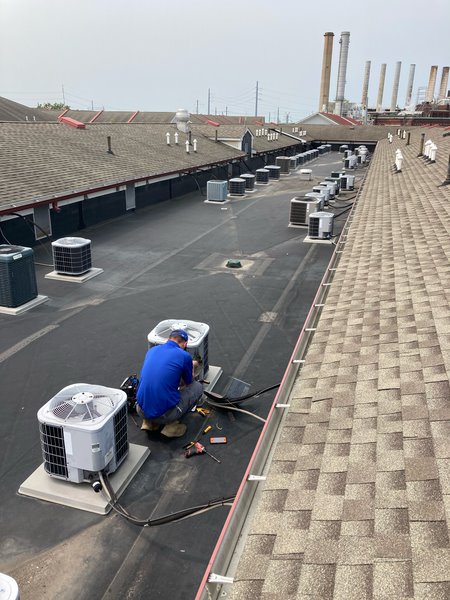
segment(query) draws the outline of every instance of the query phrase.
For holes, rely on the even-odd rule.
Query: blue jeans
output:
[[[150,419],[153,423],[164,425],[176,421],[180,419],[195,406],[200,399],[203,393],[203,385],[198,381],[194,381],[189,385],[184,387],[179,390],[180,394],[180,400],[178,404],[172,407],[162,415]],[[136,407],[138,412],[142,417],[146,418],[141,408],[137,403]]]

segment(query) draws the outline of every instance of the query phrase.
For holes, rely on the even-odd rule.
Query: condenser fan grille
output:
[[[108,396],[100,394],[89,394],[90,398],[84,402],[80,402],[78,397],[84,393],[80,393],[73,396],[62,399],[56,405],[51,408],[52,413],[61,420],[73,422],[83,422],[96,419],[109,413],[115,406],[113,399]]]

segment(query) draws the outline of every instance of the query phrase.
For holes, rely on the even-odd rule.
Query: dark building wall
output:
[[[82,222],[83,226],[87,227],[98,224],[100,222],[120,216],[126,212],[125,195],[125,191],[122,191],[87,199],[82,202]]]
[[[135,189],[136,195],[136,208],[138,209],[167,200],[171,198],[171,180],[152,183],[150,181],[147,185],[138,187]]]
[[[33,247],[36,243],[33,224],[29,219],[25,220],[23,218],[17,217],[17,218],[4,221],[0,221],[0,243],[5,244],[20,245],[26,247]]]

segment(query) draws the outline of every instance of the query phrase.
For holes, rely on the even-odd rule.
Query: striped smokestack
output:
[[[324,45],[322,66],[321,83],[319,101],[319,112],[328,112],[329,97],[330,79],[331,74],[332,52],[334,33],[332,32],[326,32],[324,35]]]

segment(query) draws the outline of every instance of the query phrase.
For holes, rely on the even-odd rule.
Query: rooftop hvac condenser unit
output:
[[[337,184],[333,181],[323,181],[318,184],[321,187],[325,187],[329,189],[330,195],[330,199],[332,199],[335,197],[337,188]]]
[[[92,266],[91,255],[91,240],[78,237],[67,237],[59,239],[52,243],[54,266],[54,270],[58,273],[66,275],[81,275],[90,270]]]
[[[280,166],[280,173],[285,174],[289,174],[290,172],[290,158],[285,156],[278,156],[280,157],[276,157],[276,166]]]
[[[354,189],[354,184],[355,176],[353,175],[346,174],[341,177],[341,189],[344,190],[349,190],[353,191]]]
[[[245,194],[245,190],[246,186],[245,179],[239,178],[233,178],[229,180],[229,195],[236,196],[244,196]]]
[[[298,157],[296,156],[292,156],[291,158],[290,156],[289,162],[290,170],[294,170],[297,168],[298,164]]]
[[[212,180],[207,182],[207,200],[214,202],[223,202],[227,199],[228,187],[228,181],[223,181]]]
[[[269,182],[269,173],[268,169],[262,168],[256,170],[256,183],[261,184],[268,184]]]
[[[240,174],[240,178],[245,180],[245,189],[248,191],[254,190],[255,179],[255,175],[248,173],[244,174]]]
[[[12,245],[0,245],[0,306],[14,308],[22,305],[36,298],[38,293],[36,280],[33,250],[30,248]]]
[[[100,471],[111,473],[117,469],[126,457],[128,453],[127,420],[127,397],[124,391],[103,386],[83,383],[77,383],[65,387],[40,409],[37,414],[39,423],[41,446],[45,470],[50,476],[76,483],[89,482]]]
[[[312,191],[305,194],[305,197],[317,198],[320,202],[318,209],[319,211],[323,210],[325,202],[325,195],[321,192]]]
[[[304,227],[308,225],[308,216],[314,212],[319,210],[321,201],[319,198],[303,196],[291,198],[289,226],[294,227]]]
[[[179,329],[185,330],[188,334],[189,340],[186,348],[194,360],[198,360],[200,364],[199,379],[204,379],[209,370],[209,354],[208,350],[209,326],[204,323],[187,320],[168,319],[159,323],[148,335],[148,344],[149,348],[158,345],[164,344],[168,339],[172,331]]]
[[[340,177],[325,177],[324,180],[326,182],[333,182],[337,185],[336,186],[335,192],[337,196],[338,195],[340,190]]]
[[[308,229],[308,237],[316,239],[328,239],[332,236],[333,230],[333,224],[334,214],[327,212],[319,212],[314,213],[309,216]]]
[[[280,166],[276,165],[267,165],[266,168],[269,172],[269,178],[272,179],[279,179],[280,177],[280,173],[281,169]]]
[[[341,145],[339,148],[339,152],[342,153],[344,153],[347,149],[348,151],[348,145]]]
[[[321,186],[320,184],[312,188],[312,192],[314,192],[323,194],[324,198],[324,206],[328,205],[330,198],[330,193],[331,195],[330,188],[327,186]]]
[[[324,154],[326,150],[324,145],[321,145],[317,147],[317,149],[319,153],[319,155],[320,155]]]

